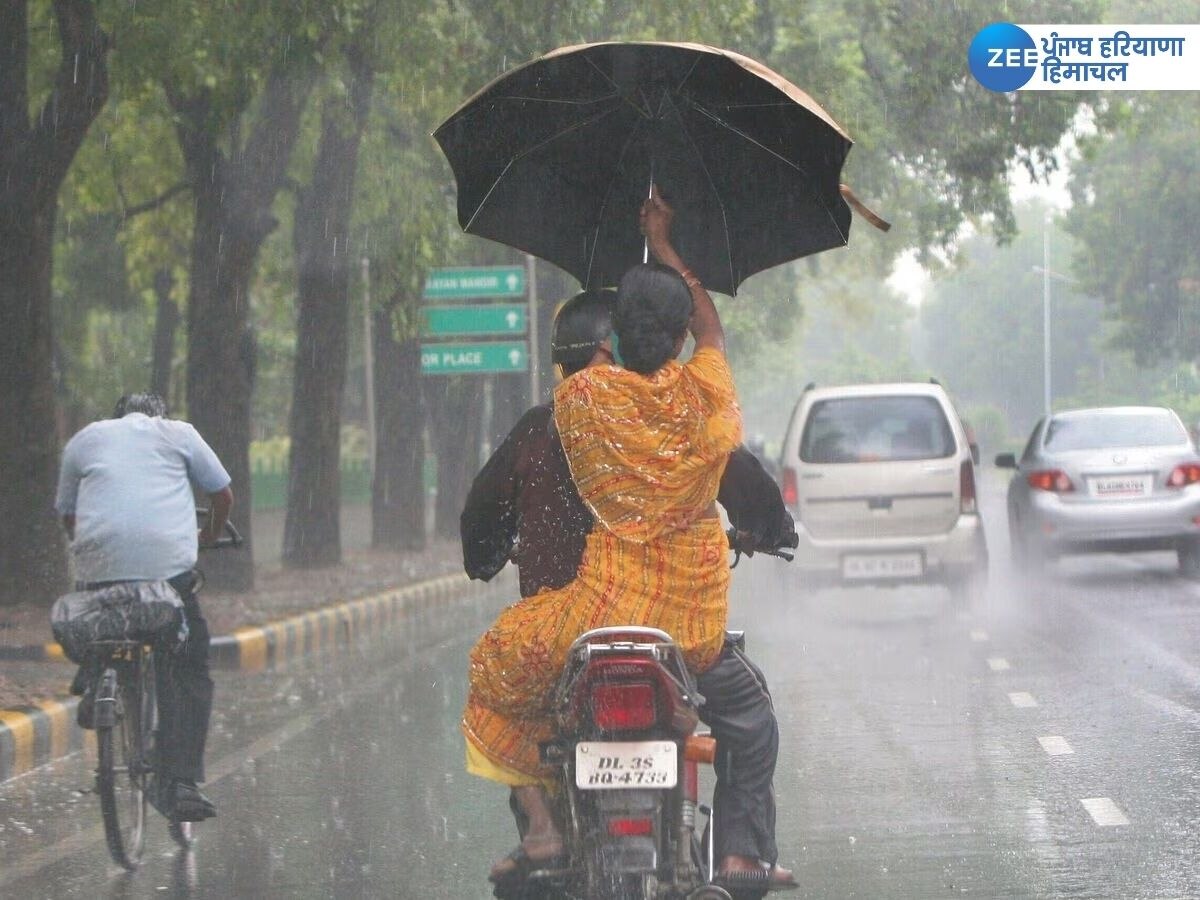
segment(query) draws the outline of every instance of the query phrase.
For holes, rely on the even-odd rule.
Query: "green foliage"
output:
[[[921,310],[922,357],[966,404],[990,404],[1004,410],[1012,430],[1025,433],[1041,414],[1043,391],[1042,275],[1033,269],[1043,264],[1044,207],[1030,204],[1017,210],[1018,235],[1011,245],[998,247],[979,234],[962,242],[959,267],[939,278]],[[1074,285],[1055,278],[1051,283],[1052,386],[1058,407],[1062,398],[1079,390],[1106,351],[1099,335],[1102,305]],[[1051,271],[1061,271],[1072,253],[1069,237],[1051,220]]]
[[[1130,350],[1144,367],[1168,359],[1200,361],[1200,258],[1196,251],[1195,223],[1200,219],[1200,103],[1188,93],[1141,94],[1107,111],[1108,121],[1116,126],[1116,133],[1098,135],[1083,143],[1081,160],[1074,166],[1071,187],[1074,204],[1066,225],[1081,243],[1073,261],[1074,272],[1084,285],[1103,300],[1118,323],[1116,345]]]
[[[992,95],[978,87],[965,70],[965,48],[977,28],[993,19],[1087,21],[1098,17],[1094,0],[1033,5],[969,0],[951,5],[918,0],[802,0],[783,7],[768,0],[699,0],[694,4],[652,5],[625,0],[411,2],[396,6],[368,0],[268,2],[250,4],[115,4],[105,11],[114,42],[112,98],[81,153],[64,195],[59,238],[71,260],[57,274],[64,354],[75,361],[65,374],[71,395],[102,409],[108,402],[99,368],[109,361],[96,353],[91,309],[121,295],[117,273],[125,269],[127,315],[143,317],[139,326],[122,329],[130,344],[122,357],[131,377],[148,361],[153,276],[161,268],[174,274],[176,299],[185,298],[192,211],[187,189],[139,216],[126,215],[171,192],[186,177],[177,144],[177,121],[161,86],[205,101],[210,126],[221,133],[227,155],[244,145],[254,104],[270,66],[281,62],[297,73],[315,66],[325,73],[317,100],[345,96],[341,48],[358,27],[370,21],[369,58],[377,74],[372,114],[360,153],[351,255],[370,257],[374,305],[391,310],[397,337],[412,335],[426,271],[436,265],[511,263],[521,258],[511,250],[461,233],[456,224],[452,177],[430,134],[437,124],[489,79],[557,45],[609,39],[693,40],[724,46],[763,60],[811,93],[858,140],[847,167],[847,182],[897,226],[886,236],[856,221],[850,248],[760,275],[748,282],[736,300],[721,300],[732,352],[753,411],[776,406],[766,385],[923,375],[907,352],[909,308],[879,286],[896,255],[913,246],[926,255],[948,247],[966,220],[992,221],[1001,236],[1012,232],[1005,177],[1014,163],[1042,175],[1055,167],[1052,151],[1078,109],[1079,95]],[[271,211],[280,225],[263,246],[252,294],[251,318],[259,348],[255,403],[255,435],[276,435],[286,430],[294,336],[294,277],[290,238],[293,199],[284,193]],[[291,169],[295,181],[308,176],[320,104],[310,106]],[[116,223],[115,235],[76,255],[69,235],[93,219]],[[38,45],[36,84],[54,70],[56,47]],[[547,303],[572,292],[566,277],[546,279]],[[352,367],[362,340],[352,329]],[[361,378],[351,371],[349,396]]]

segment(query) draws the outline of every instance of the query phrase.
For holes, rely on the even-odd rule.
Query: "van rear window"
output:
[[[935,398],[926,396],[878,396],[828,399],[816,402],[810,409],[800,445],[800,457],[803,462],[825,464],[921,460],[950,457],[956,452],[954,436],[941,405]]]

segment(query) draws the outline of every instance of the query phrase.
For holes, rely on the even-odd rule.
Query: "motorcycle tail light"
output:
[[[1062,470],[1055,469],[1051,470],[1043,470],[1031,472],[1027,477],[1028,484],[1034,489],[1054,493],[1068,493],[1074,491],[1074,486],[1069,477]]]
[[[964,514],[974,514],[978,512],[976,484],[973,464],[972,460],[965,460],[960,467],[960,511]]]
[[[609,836],[616,837],[648,836],[653,834],[653,818],[618,818],[607,821],[607,829]]]
[[[1200,482],[1200,463],[1187,463],[1176,466],[1167,480],[1167,486],[1173,488],[1180,488]]]
[[[782,497],[785,504],[793,507],[798,504],[798,486],[797,475],[795,469],[791,467],[784,467],[783,472]]]
[[[629,731],[645,729],[654,725],[657,720],[656,691],[653,684],[645,682],[625,683],[596,683],[591,687],[591,704],[593,720],[597,728],[604,731]]]

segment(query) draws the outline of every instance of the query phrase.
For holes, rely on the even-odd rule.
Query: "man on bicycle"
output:
[[[198,821],[215,815],[215,808],[196,786],[204,780],[203,760],[214,687],[208,669],[209,632],[194,593],[198,577],[194,571],[199,544],[214,544],[223,531],[233,500],[229,476],[214,452],[189,423],[168,419],[166,403],[157,394],[126,394],[117,404],[113,418],[92,423],[74,435],[63,450],[56,505],[71,543],[78,590],[93,590],[115,582],[168,580],[182,598],[188,630],[187,642],[176,652],[163,655],[156,671],[159,718],[158,744],[160,784],[154,804],[173,821]],[[207,525],[198,533],[193,485],[209,497],[211,514]],[[83,679],[77,678],[73,690],[83,692]]]

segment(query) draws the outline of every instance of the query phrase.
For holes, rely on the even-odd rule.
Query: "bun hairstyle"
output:
[[[619,343],[620,362],[627,368],[644,375],[652,374],[674,357],[677,343],[686,334],[693,310],[693,303],[689,289],[677,271],[658,263],[635,265],[622,278],[618,288],[616,309],[613,322]]]

